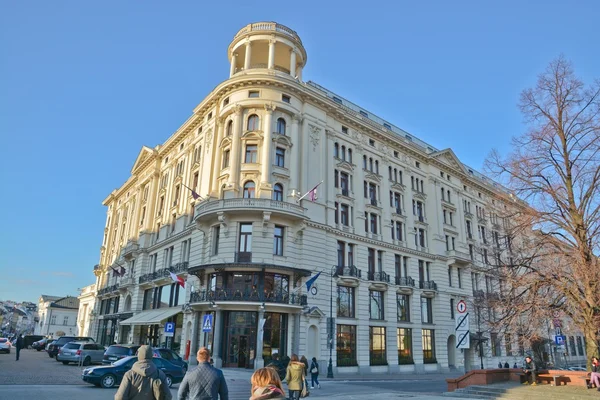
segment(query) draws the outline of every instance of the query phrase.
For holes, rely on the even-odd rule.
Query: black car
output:
[[[164,359],[170,362],[183,368],[185,374],[188,369],[188,363],[181,358],[178,353],[170,349],[164,348],[158,348],[153,350],[154,357],[159,357]]]
[[[50,358],[55,358],[58,353],[59,349],[63,347],[64,345],[73,341],[91,342],[95,342],[94,338],[88,337],[64,336],[57,339],[47,347],[47,351]]]
[[[104,354],[102,362],[104,364],[110,364],[114,362],[129,356],[135,356],[137,352],[141,345],[122,344],[110,345]]]
[[[108,366],[100,366],[83,369],[82,380],[89,383],[106,388],[111,388],[119,385],[125,373],[130,370],[133,365],[137,360],[137,356],[129,356],[119,360]],[[174,384],[182,381],[185,374],[182,368],[171,363],[161,358],[153,357],[152,360],[156,367],[163,371],[166,376],[167,384],[170,388]]]
[[[49,342],[49,339],[45,338],[44,338],[40,340],[32,343],[32,349],[34,349],[38,351],[40,351],[44,350],[46,346]]]

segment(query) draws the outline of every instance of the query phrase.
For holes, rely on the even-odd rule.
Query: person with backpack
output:
[[[193,371],[186,373],[179,387],[178,394],[178,400],[218,400],[228,400],[228,388],[222,371],[212,366],[210,362],[210,352],[206,347],[202,347],[198,350],[196,358],[199,364]]]
[[[134,363],[131,369],[125,373],[124,377],[114,398],[116,400],[171,400],[172,396],[166,380],[165,374],[157,368],[152,360],[153,356],[152,347],[145,345],[139,348],[137,352],[138,361]]]
[[[321,389],[321,388],[320,384],[318,380],[319,370],[319,365],[315,356],[314,358],[313,356],[310,368],[311,378],[311,389],[314,389],[315,383],[316,382],[318,388]]]

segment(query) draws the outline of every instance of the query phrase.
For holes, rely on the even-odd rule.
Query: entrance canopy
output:
[[[135,315],[128,319],[119,322],[120,325],[151,325],[160,324],[164,320],[182,311],[181,307],[177,306],[179,307],[163,308],[157,309],[144,311]]]

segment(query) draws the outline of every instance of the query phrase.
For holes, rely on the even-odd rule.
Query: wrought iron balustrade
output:
[[[164,268],[150,273],[145,274],[139,277],[139,283],[150,282],[154,280],[159,279],[170,276],[170,271],[176,274],[182,272],[186,272],[189,267],[189,262],[180,262],[168,268]]]
[[[396,285],[403,286],[414,287],[415,285],[415,280],[409,276],[402,277],[400,276],[396,276],[395,283],[396,281]]]
[[[420,281],[419,287],[421,288],[419,289],[431,290],[433,290],[437,291],[437,284],[433,281]]]
[[[114,285],[103,288],[98,291],[98,295],[101,296],[105,294],[106,294],[118,291],[119,287],[119,284],[114,284]]]
[[[349,276],[354,277],[361,278],[361,270],[357,269],[355,266],[337,266],[336,269],[335,276]]]
[[[267,291],[251,290],[243,291],[235,289],[220,289],[216,290],[204,290],[191,292],[190,303],[218,301],[236,301],[285,304],[296,305],[302,306],[307,305],[307,295],[292,294],[282,291]]]
[[[388,284],[390,281],[390,276],[386,273],[383,271],[374,271],[376,272],[371,271],[373,272],[368,272],[368,280],[371,281],[387,282]]]

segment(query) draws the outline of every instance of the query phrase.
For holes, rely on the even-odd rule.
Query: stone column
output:
[[[212,183],[211,191],[213,196],[218,198],[218,193],[219,189],[218,180],[222,166],[221,164],[222,156],[222,151],[219,146],[223,138],[224,130],[224,120],[221,118],[217,118],[217,129],[216,138],[214,144],[214,156]],[[210,151],[212,149],[206,149]]]
[[[246,42],[245,49],[245,55],[244,66],[244,70],[247,70],[251,68],[251,43],[249,40]]]
[[[260,309],[258,315],[258,324],[256,344],[255,357],[254,366],[255,370],[264,367],[264,360],[262,355],[263,351],[264,337],[263,338],[264,332],[264,310]]]
[[[236,70],[237,54],[233,52],[231,60],[230,73],[230,77],[232,77],[236,72]]]
[[[291,139],[292,143],[290,162],[290,190],[289,194],[290,202],[294,197],[299,189],[299,178],[300,170],[299,166],[300,150],[299,137],[298,132],[299,128],[299,124],[302,118],[301,115],[295,114],[292,117]]]
[[[242,129],[242,108],[240,105],[236,105],[234,111],[233,129],[231,149],[230,160],[230,165],[229,186],[237,188],[240,171],[240,141]]]
[[[273,104],[264,104],[265,114],[263,126],[263,142],[261,166],[261,173],[262,177],[261,182],[261,186],[268,186],[271,179],[272,162],[271,157],[271,149],[272,143],[271,139],[272,135],[272,118],[275,107]]]
[[[217,368],[221,368],[223,363],[222,358],[221,345],[222,341],[223,329],[223,313],[220,309],[215,311],[214,332],[214,336],[213,344],[212,355],[214,362],[214,366]]]
[[[202,317],[201,313],[198,311],[194,311],[192,318],[192,332],[190,340],[191,340],[190,352],[189,365],[197,365],[198,363],[196,358],[196,354],[199,348],[199,334],[200,328],[199,330],[200,321]]]
[[[269,41],[268,60],[268,69],[274,69],[275,55],[275,47],[276,39],[270,39]]]
[[[298,80],[302,81],[302,66],[298,66],[297,68],[297,72]]]
[[[294,79],[296,75],[296,53],[295,49],[292,49],[290,53],[290,74]]]

